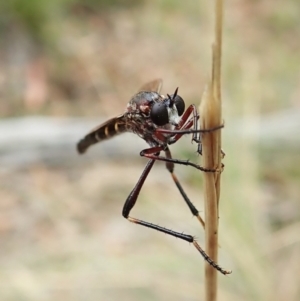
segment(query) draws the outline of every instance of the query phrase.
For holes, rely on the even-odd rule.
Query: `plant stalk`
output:
[[[203,165],[207,168],[217,169],[218,171],[214,173],[203,173],[204,179],[204,192],[205,232],[206,253],[216,262],[218,262],[218,227],[219,209],[220,187],[220,179],[222,167],[221,130],[207,133],[202,133],[201,137],[202,147],[202,159]],[[212,64],[212,77],[202,97],[199,109],[200,115],[200,129],[207,129],[215,127],[222,124],[221,95],[221,69],[222,23],[222,13],[223,5],[222,0],[215,0],[215,21],[214,42],[212,48],[213,55]],[[205,301],[217,301],[217,270],[207,263],[205,265]]]

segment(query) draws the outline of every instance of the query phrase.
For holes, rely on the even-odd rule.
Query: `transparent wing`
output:
[[[140,91],[150,91],[148,92],[152,91],[155,92],[160,93],[160,91],[162,87],[162,83],[163,83],[162,79],[156,79],[143,85],[139,90]]]

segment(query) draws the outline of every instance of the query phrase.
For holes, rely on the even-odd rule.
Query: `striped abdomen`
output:
[[[102,141],[113,137],[124,132],[126,132],[126,124],[124,120],[123,115],[120,116],[115,118],[113,118],[107,121],[91,131],[91,132],[86,135],[83,139],[79,141],[77,145],[77,149],[80,154],[84,153],[87,149],[89,147],[92,145]]]

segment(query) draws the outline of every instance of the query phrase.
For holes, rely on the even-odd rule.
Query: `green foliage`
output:
[[[81,13],[79,14],[96,13],[113,8],[125,6],[128,7],[142,3],[142,1],[132,0],[127,1],[123,0],[111,0],[113,1],[105,0],[87,0],[83,2],[78,0],[18,0],[12,0],[8,1],[0,1],[0,30],[4,30],[13,26],[20,26],[23,30],[28,31],[29,35],[36,39],[39,42],[44,42],[49,38],[47,32],[49,25],[57,22],[76,14]]]

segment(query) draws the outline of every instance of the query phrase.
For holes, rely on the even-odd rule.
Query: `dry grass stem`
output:
[[[221,55],[222,33],[222,0],[216,0],[215,5],[215,40],[213,46],[212,79],[203,95],[199,109],[200,113],[200,125],[201,129],[207,129],[215,127],[222,123],[221,100]],[[205,213],[205,230],[206,252],[215,262],[218,262],[218,214],[220,191],[220,171],[213,173],[203,173],[204,177],[204,191]],[[207,168],[213,168],[221,170],[221,130],[202,134],[202,159],[203,165]],[[207,263],[205,264],[205,287],[206,301],[213,301],[217,300],[217,270]]]

